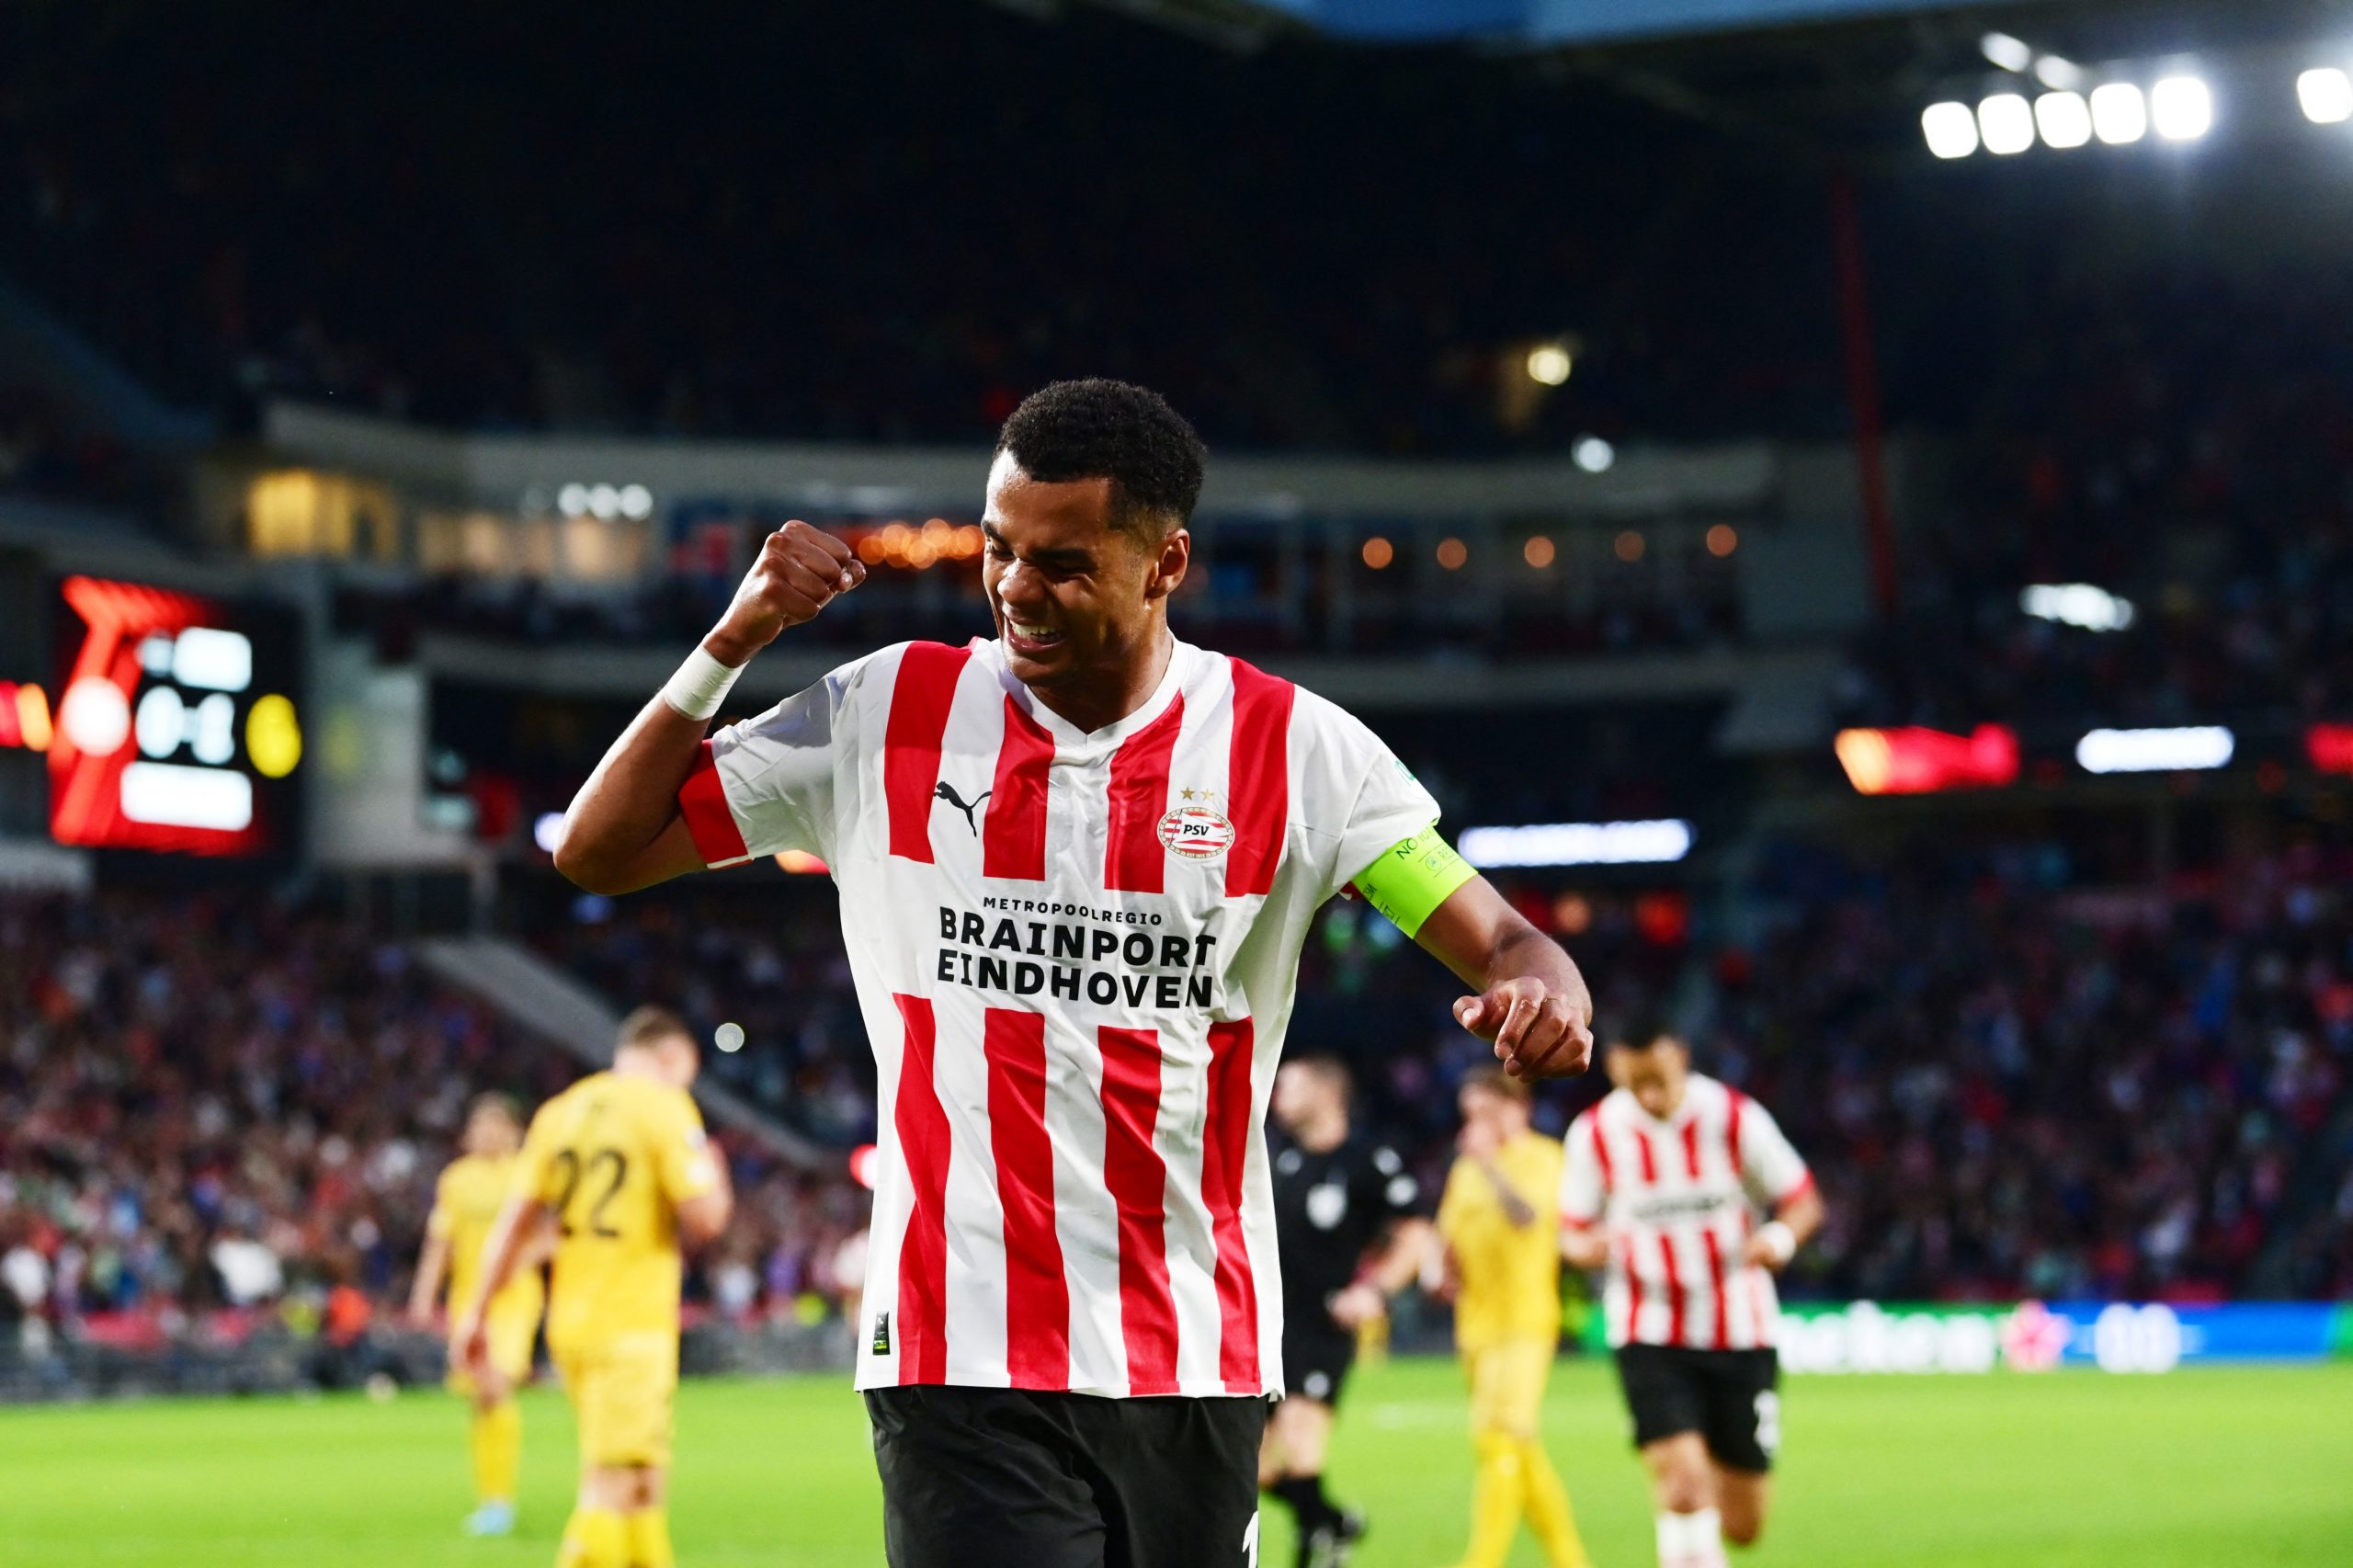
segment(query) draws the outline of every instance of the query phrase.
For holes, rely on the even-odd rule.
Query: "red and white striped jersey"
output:
[[[999,644],[900,644],[847,665],[756,719],[719,732],[680,796],[700,852],[714,866],[795,847],[823,858],[839,886],[844,936],[880,1074],[879,1153],[858,1386],[937,1383],[1129,1394],[1259,1394],[1280,1390],[1280,1298],[1271,1182],[1261,1126],[1295,994],[1297,956],[1316,909],[1392,846],[1437,821],[1436,802],[1368,729],[1333,705],[1245,664],[1179,643],[1158,690],[1127,719],[1084,733],[1043,706],[1006,667]]]
[[[1577,1119],[1567,1136],[1561,1210],[1563,1226],[1606,1225],[1611,1241],[1604,1311],[1608,1342],[1721,1349],[1767,1347],[1777,1342],[1778,1305],[1772,1275],[1740,1261],[1761,1212],[1768,1215],[1812,1184],[1806,1165],[1768,1113],[1755,1100],[1716,1080],[1692,1073],[1673,1119],[1655,1119],[1628,1090],[1617,1089]]]

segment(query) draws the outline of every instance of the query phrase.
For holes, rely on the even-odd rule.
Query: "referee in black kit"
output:
[[[1343,1568],[1367,1525],[1362,1513],[1336,1506],[1323,1490],[1323,1472],[1329,1436],[1360,1325],[1385,1313],[1387,1297],[1414,1280],[1430,1252],[1433,1233],[1427,1221],[1414,1215],[1419,1187],[1395,1152],[1352,1134],[1348,1070],[1334,1056],[1311,1054],[1288,1061],[1279,1070],[1269,1108],[1288,1143],[1274,1160],[1274,1193],[1284,1301],[1284,1396],[1268,1423],[1260,1464],[1260,1486],[1291,1509],[1297,1520],[1298,1568]]]

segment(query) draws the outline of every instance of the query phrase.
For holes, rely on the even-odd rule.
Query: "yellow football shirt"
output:
[[[688,1093],[650,1079],[605,1072],[585,1079],[546,1104],[533,1119],[515,1176],[515,1190],[544,1202],[555,1212],[558,1238],[552,1259],[548,1338],[558,1356],[580,1355],[636,1336],[677,1335],[682,1267],[675,1220],[677,1204],[715,1189],[721,1177],[699,1113]]]
[[[517,1155],[492,1157],[465,1155],[447,1166],[437,1183],[435,1204],[428,1221],[428,1233],[449,1241],[448,1300],[454,1313],[471,1301],[480,1276],[485,1243],[512,1185]],[[490,1303],[488,1315],[494,1319],[529,1317],[535,1324],[543,1302],[543,1283],[539,1268],[517,1269]]]
[[[1497,1153],[1496,1164],[1515,1193],[1535,1211],[1527,1225],[1513,1225],[1493,1182],[1473,1160],[1459,1157],[1449,1173],[1437,1217],[1437,1227],[1454,1253],[1461,1279],[1455,1310],[1457,1346],[1472,1351],[1510,1339],[1557,1340],[1560,1326],[1558,1199],[1564,1150],[1558,1141],[1530,1132],[1513,1140]]]

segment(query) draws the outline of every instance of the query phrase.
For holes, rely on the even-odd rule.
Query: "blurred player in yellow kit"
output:
[[[1471,1387],[1472,1430],[1478,1458],[1471,1539],[1461,1568],[1502,1568],[1524,1517],[1553,1568],[1589,1568],[1566,1490],[1541,1446],[1539,1417],[1560,1331],[1558,1193],[1564,1157],[1562,1143],[1529,1130],[1529,1089],[1498,1068],[1484,1068],[1467,1077],[1459,1096],[1464,1128],[1436,1218],[1454,1295],[1457,1342]]]
[[[513,1531],[523,1430],[515,1389],[529,1381],[544,1299],[541,1246],[525,1253],[502,1289],[489,1301],[485,1316],[487,1345],[483,1364],[472,1369],[462,1363],[454,1336],[450,1387],[472,1403],[470,1440],[477,1506],[464,1526],[471,1536],[505,1536]],[[482,1095],[472,1104],[462,1139],[464,1153],[440,1176],[409,1303],[410,1323],[428,1326],[446,1277],[453,1324],[476,1293],[485,1246],[509,1192],[523,1131],[518,1108],[508,1096]]]
[[[548,1322],[549,1346],[578,1420],[582,1467],[578,1497],[557,1558],[558,1568],[673,1568],[665,1503],[677,1374],[682,1246],[700,1245],[722,1231],[733,1205],[724,1163],[707,1143],[701,1119],[688,1091],[699,1067],[697,1044],[682,1019],[657,1008],[641,1008],[623,1022],[611,1070],[590,1075],[552,1099],[533,1118],[503,1211],[486,1248],[483,1277],[457,1334],[471,1366],[490,1356],[489,1303],[525,1255],[531,1233],[551,1221],[556,1229]]]

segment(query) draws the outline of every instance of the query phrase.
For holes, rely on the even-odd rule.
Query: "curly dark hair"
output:
[[[1053,382],[1032,393],[1018,405],[1002,426],[996,451],[1009,454],[1031,478],[1050,483],[1104,477],[1112,481],[1112,524],[1149,547],[1188,521],[1202,486],[1207,448],[1190,425],[1158,392],[1108,378]]]

